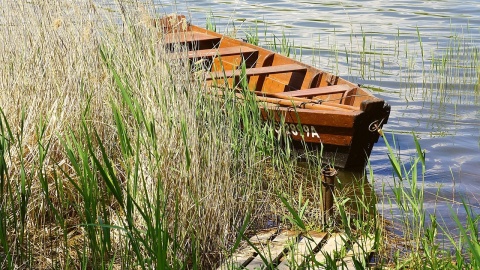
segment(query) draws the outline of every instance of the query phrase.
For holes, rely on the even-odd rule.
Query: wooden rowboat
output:
[[[276,120],[276,132],[284,132],[296,143],[304,142],[310,147],[317,147],[323,145],[324,160],[337,167],[344,168],[364,167],[369,157],[374,143],[378,141],[380,130],[387,121],[390,113],[390,107],[385,101],[374,96],[368,90],[335,75],[263,48],[187,23],[184,16],[170,16],[155,21],[156,26],[163,29],[163,41],[168,47],[181,46],[188,49],[188,58],[195,62],[203,60],[208,62],[206,79],[209,85],[222,85],[229,84],[229,88],[234,89],[242,76],[246,77],[249,89],[257,94],[257,100],[262,103],[262,118]]]

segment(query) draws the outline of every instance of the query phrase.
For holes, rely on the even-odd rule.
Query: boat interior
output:
[[[262,100],[286,106],[291,106],[297,104],[314,103],[321,106],[315,106],[311,109],[326,110],[361,110],[362,101],[376,99],[373,95],[356,85],[330,73],[308,65],[271,51],[227,36],[185,23],[182,18],[177,18],[178,22],[175,24],[163,22],[164,28],[163,41],[167,47],[174,51],[185,51],[192,66],[199,66],[206,71],[205,78],[210,85],[234,88],[238,88],[242,79],[246,79],[249,90],[255,92]],[[280,100],[289,100],[289,103],[276,102]]]

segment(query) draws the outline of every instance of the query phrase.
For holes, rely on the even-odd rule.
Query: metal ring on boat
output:
[[[378,122],[380,121],[376,120],[374,121],[370,124],[368,128],[370,132],[376,132],[378,129]]]
[[[370,132],[376,132],[380,130],[381,129],[381,125],[382,125],[385,119],[385,118],[380,119],[382,120],[376,120],[371,123],[368,128]]]

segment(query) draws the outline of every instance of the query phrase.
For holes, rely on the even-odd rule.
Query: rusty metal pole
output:
[[[335,186],[335,179],[337,175],[337,171],[333,168],[326,168],[322,170],[322,185],[323,207],[323,211],[324,223],[326,223],[329,218],[333,216],[333,207],[334,203],[333,194]]]

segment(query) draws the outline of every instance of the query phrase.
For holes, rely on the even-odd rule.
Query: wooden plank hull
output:
[[[384,123],[388,120],[390,110],[390,106],[383,101],[379,101],[370,105],[379,107],[370,111],[341,112],[321,111],[314,111],[300,108],[274,107],[262,109],[262,117],[266,120],[271,120],[275,121],[275,131],[277,134],[281,132],[291,137],[298,149],[302,149],[306,147],[311,150],[322,150],[324,162],[328,163],[340,168],[349,168],[351,169],[364,167],[370,155],[374,144],[378,141],[379,137],[377,129],[382,127]]]
[[[172,48],[182,46],[189,50],[188,55],[192,62],[202,58],[209,64],[205,66],[207,73],[205,80],[209,86],[223,86],[226,90],[239,88],[242,79],[247,81],[249,90],[257,95],[263,119],[274,122],[275,131],[290,137],[295,145],[305,145],[310,149],[323,148],[325,161],[341,168],[352,168],[365,166],[374,144],[379,138],[379,130],[388,120],[391,108],[385,101],[375,97],[368,91],[335,75],[257,46],[186,23],[185,17],[180,16],[160,19],[155,24],[159,27],[163,27],[165,45]]]

